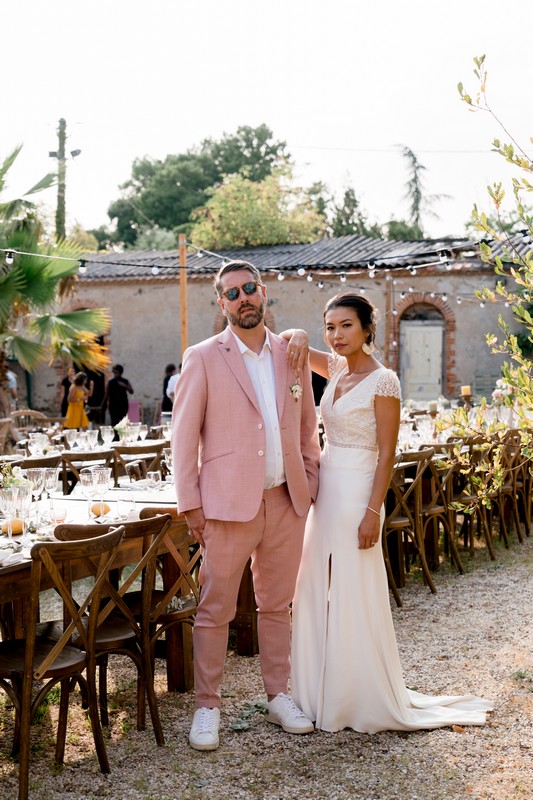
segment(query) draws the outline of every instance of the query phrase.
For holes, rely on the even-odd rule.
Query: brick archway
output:
[[[439,296],[432,297],[430,293],[412,292],[395,302],[389,334],[389,367],[398,373],[399,367],[399,343],[400,323],[406,311],[411,307],[418,304],[433,306],[439,311],[444,320],[444,361],[445,381],[444,390],[448,397],[456,395],[458,384],[456,373],[456,360],[455,345],[456,323],[455,316],[450,305]]]

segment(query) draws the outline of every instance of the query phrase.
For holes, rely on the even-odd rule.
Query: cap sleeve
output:
[[[399,380],[396,374],[390,370],[386,370],[379,377],[376,384],[375,395],[393,397],[401,400],[401,388]]]

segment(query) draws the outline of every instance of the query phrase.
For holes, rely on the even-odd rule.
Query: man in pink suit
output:
[[[178,508],[184,513],[193,536],[202,545],[201,595],[193,633],[194,645],[196,709],[189,739],[192,748],[211,751],[219,745],[220,689],[227,645],[229,623],[234,616],[241,577],[250,556],[258,611],[258,630],[261,670],[268,701],[267,719],[291,733],[309,733],[314,727],[287,695],[290,648],[290,610],[301,553],[306,516],[318,486],[319,448],[315,410],[309,370],[297,374],[287,365],[287,342],[269,331],[264,324],[267,295],[258,270],[248,262],[234,261],[222,266],[215,279],[218,303],[229,323],[224,332],[186,350],[173,408],[172,445]]]

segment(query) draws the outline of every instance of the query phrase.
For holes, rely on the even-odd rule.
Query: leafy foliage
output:
[[[42,230],[35,206],[25,198],[0,203],[0,248],[15,251],[12,263],[1,263],[0,268],[0,389],[5,377],[6,357],[16,358],[23,368],[32,371],[44,360],[69,359],[93,369],[102,369],[109,362],[105,350],[96,340],[109,329],[109,317],[106,309],[94,309],[60,314],[56,312],[57,303],[74,291],[79,266],[78,259],[82,252],[79,246],[72,242],[64,241],[55,246],[42,243]],[[5,189],[8,171],[20,152],[20,146],[5,159],[0,169],[0,189]],[[32,194],[51,185],[48,175],[33,187],[28,194]]]
[[[188,231],[191,213],[208,202],[211,188],[223,182],[224,176],[242,173],[251,182],[262,181],[283,163],[289,160],[284,142],[274,140],[272,132],[264,123],[256,128],[241,125],[234,134],[225,134],[220,141],[205,139],[199,147],[180,154],[168,155],[163,161],[147,158],[134,160],[131,179],[121,186],[124,195],[109,206],[108,215],[116,224],[113,240],[133,247],[142,227],[158,228],[170,231]]]
[[[502,368],[503,381],[513,390],[505,402],[515,411],[520,432],[522,455],[526,460],[533,457],[531,422],[533,415],[533,374],[532,363],[524,346],[524,342],[533,343],[533,317],[531,307],[533,299],[533,254],[531,248],[533,237],[532,219],[522,198],[533,190],[530,178],[533,169],[533,162],[522,147],[511,137],[511,143],[502,143],[498,138],[493,141],[493,150],[519,170],[521,176],[512,178],[512,190],[514,197],[514,209],[511,215],[503,209],[505,191],[500,181],[487,188],[492,206],[489,214],[474,206],[472,215],[473,227],[483,233],[484,239],[480,244],[480,254],[483,261],[493,267],[496,274],[506,279],[498,283],[496,290],[485,288],[476,293],[481,300],[493,302],[500,298],[509,305],[521,330],[519,334],[514,333],[503,317],[499,316],[499,335],[487,334],[487,342],[493,353],[503,354],[508,357]],[[479,492],[480,502],[487,504],[490,492],[500,487],[505,472],[502,467],[506,425],[488,426],[484,415],[487,401],[483,400],[475,415],[463,409],[452,414],[444,425],[453,428],[454,432],[462,436],[481,436],[496,442],[492,457],[492,473],[481,482]],[[473,99],[460,82],[458,88],[462,99],[471,110],[489,113],[501,126],[506,134],[510,136],[489,105],[486,94],[487,76],[484,56],[474,58],[475,68],[474,73],[479,82],[479,90]],[[493,241],[502,243],[502,255],[497,255],[491,245]],[[511,233],[518,226],[522,232],[518,236]]]
[[[193,214],[196,221],[191,232],[191,241],[201,247],[224,249],[235,247],[310,242],[323,235],[325,226],[323,217],[313,208],[308,195],[292,185],[290,170],[286,169],[277,170],[260,182],[254,182],[240,173],[227,177],[221,185],[211,191],[211,198],[205,206]]]

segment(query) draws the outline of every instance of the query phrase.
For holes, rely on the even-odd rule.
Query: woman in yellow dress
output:
[[[64,428],[85,430],[89,425],[89,420],[85,411],[85,403],[92,394],[93,388],[92,380],[87,388],[87,376],[83,371],[76,374],[68,394],[68,406],[64,424]]]

